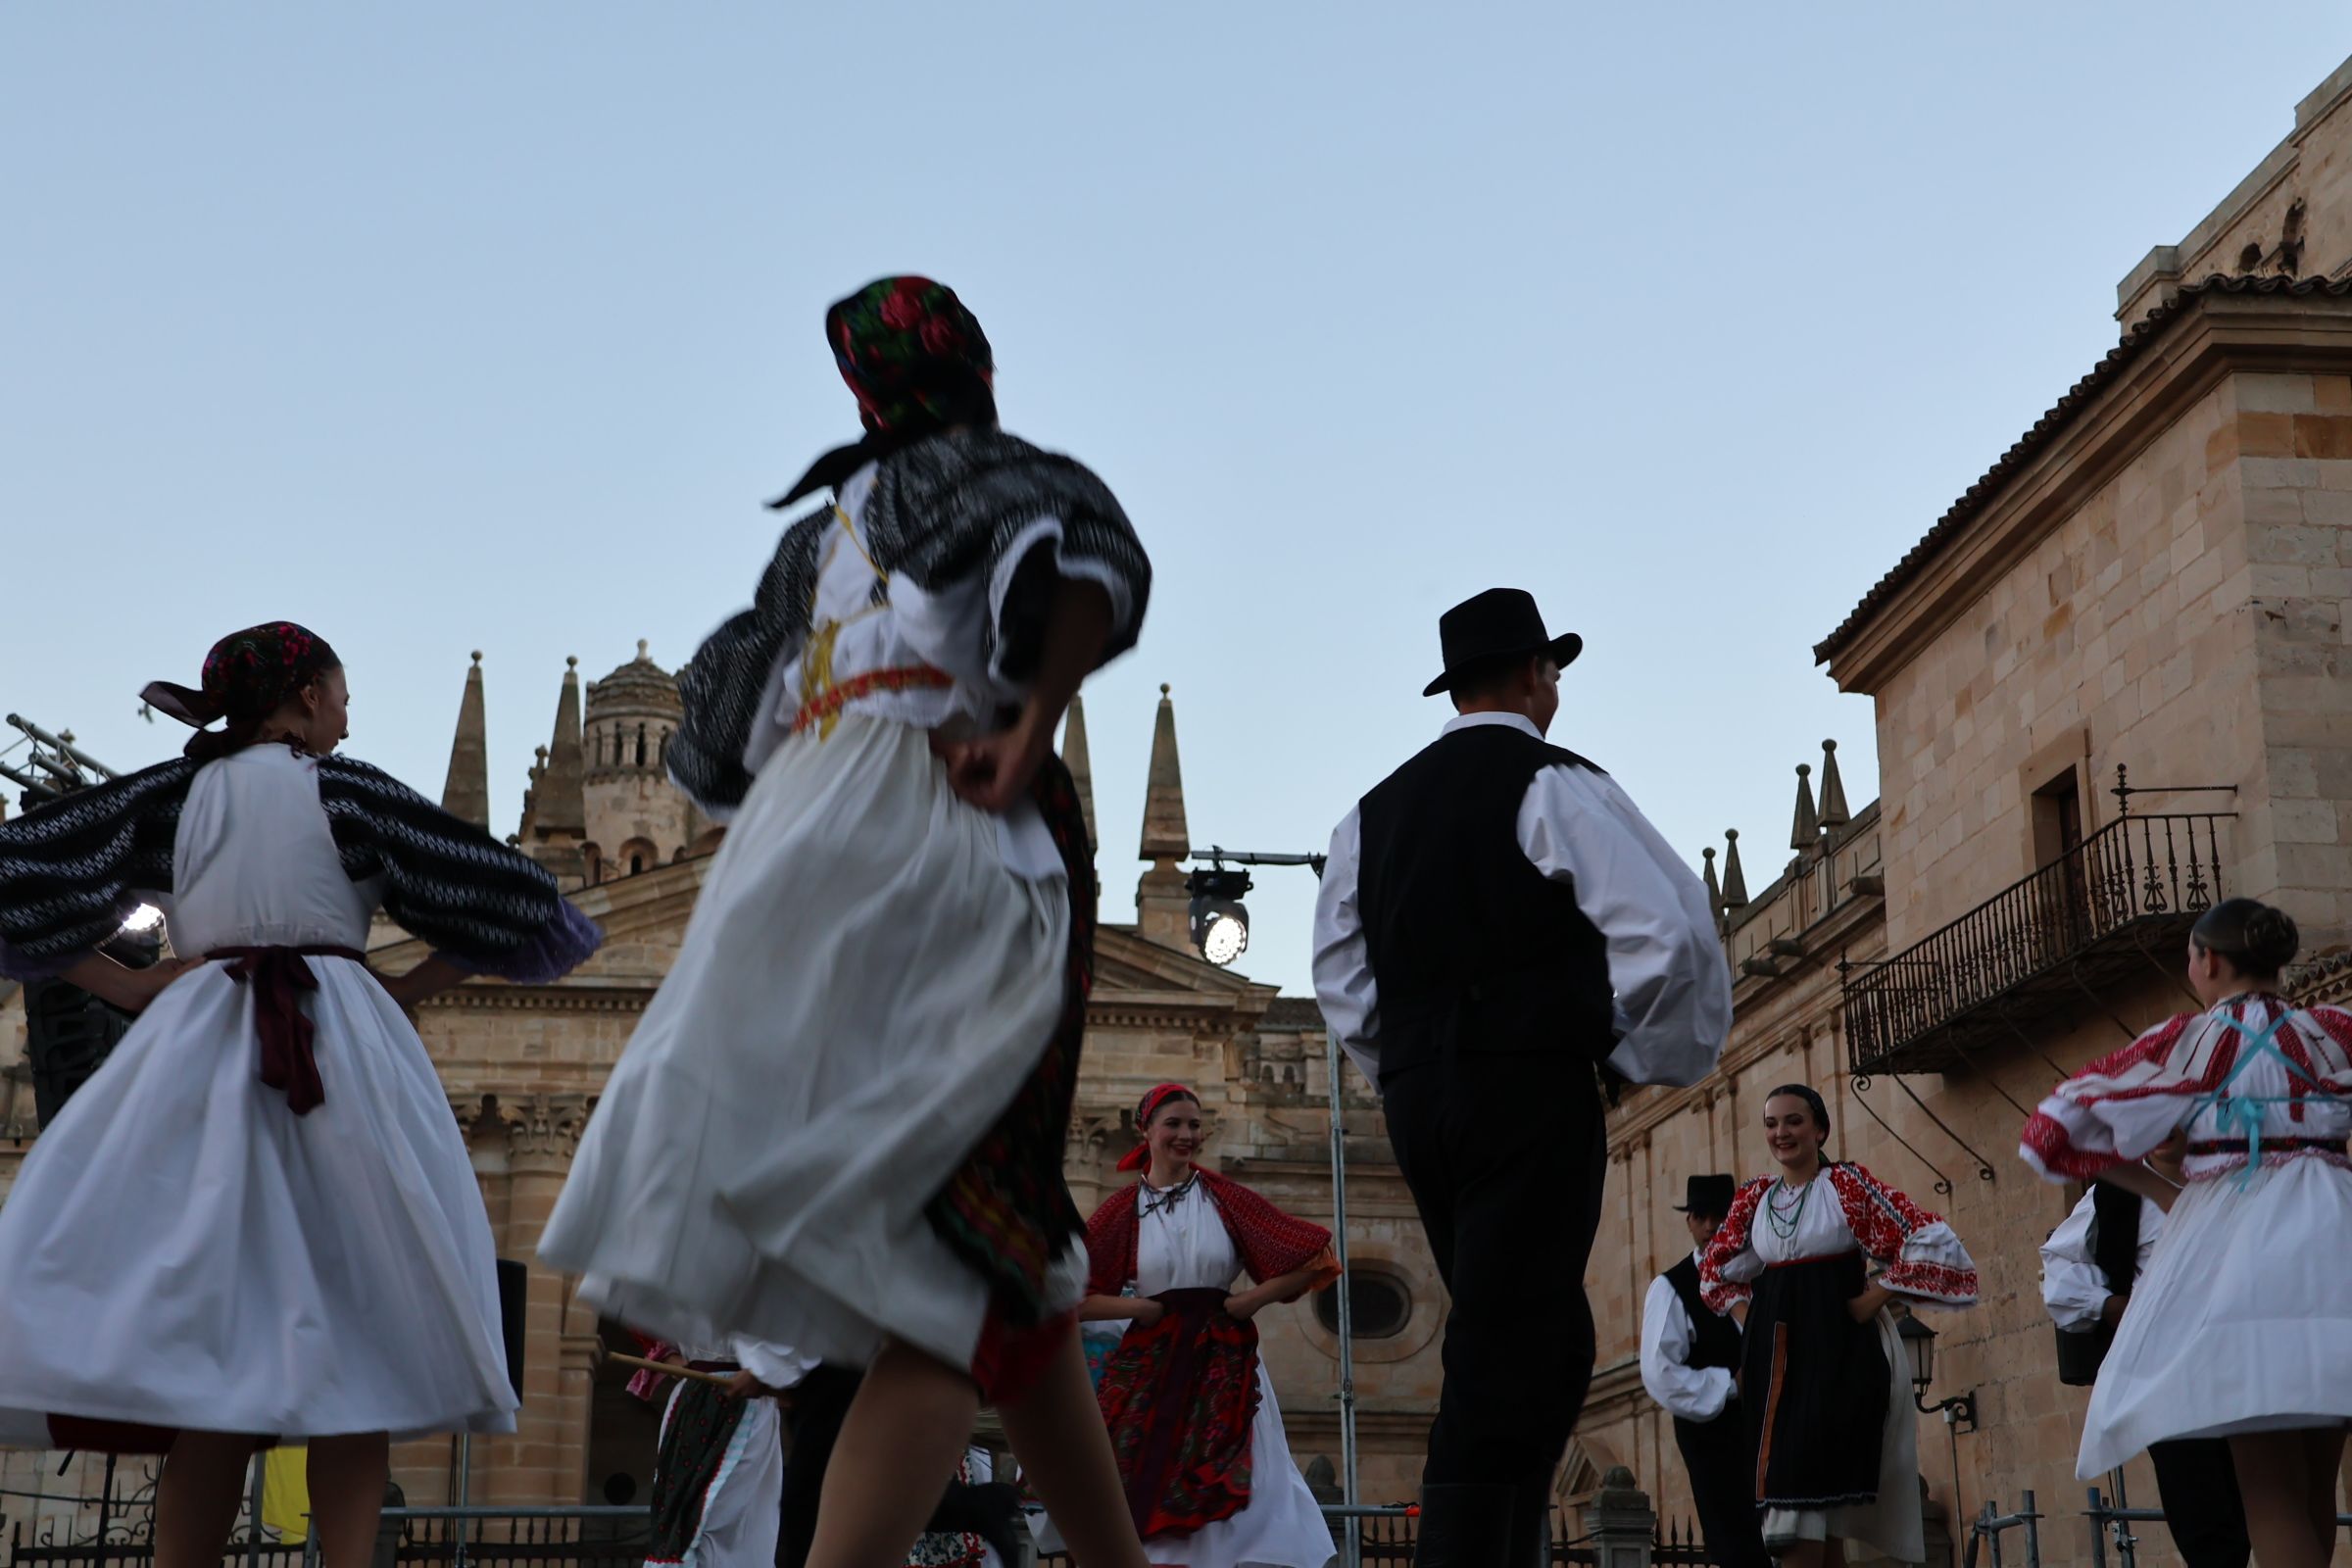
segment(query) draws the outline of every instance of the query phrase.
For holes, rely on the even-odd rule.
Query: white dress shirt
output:
[[[2063,1330],[2083,1331],[2098,1327],[2106,1298],[2120,1293],[2112,1291],[2089,1251],[2090,1228],[2095,1215],[2095,1194],[2086,1193],[2070,1214],[2040,1247],[2042,1298],[2054,1323]],[[2163,1207],[2143,1198],[2141,1201],[2134,1276],[2145,1271],[2153,1248],[2167,1217]]]
[[[1642,1386],[1652,1398],[1672,1415],[1692,1422],[1707,1422],[1721,1415],[1736,1392],[1733,1368],[1693,1368],[1687,1364],[1694,1344],[1695,1329],[1688,1309],[1663,1273],[1652,1280],[1643,1304],[1640,1363]]]
[[[1524,794],[1516,824],[1518,845],[1547,879],[1571,881],[1577,906],[1604,938],[1620,1035],[1608,1064],[1631,1083],[1693,1084],[1716,1068],[1732,1020],[1732,978],[1705,888],[1610,777],[1594,769],[1553,763],[1537,773]],[[1327,1024],[1367,1078],[1378,1085],[1378,998],[1357,899],[1360,859],[1360,808],[1351,808],[1333,833],[1315,913],[1314,984]],[[1485,724],[1508,724],[1542,738],[1533,722],[1520,714],[1477,713],[1454,716],[1443,733]]]

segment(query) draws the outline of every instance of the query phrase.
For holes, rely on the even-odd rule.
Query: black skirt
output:
[[[1864,1259],[1857,1252],[1768,1267],[1754,1287],[1743,1342],[1743,1396],[1754,1459],[1758,1506],[1807,1511],[1871,1502],[1877,1498],[1889,1392],[1889,1371],[1875,1322],[1854,1323],[1847,1304],[1866,1285]]]

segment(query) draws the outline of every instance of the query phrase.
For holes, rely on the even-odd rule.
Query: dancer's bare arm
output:
[[[1056,728],[1085,676],[1095,667],[1110,635],[1112,605],[1108,593],[1098,583],[1067,577],[1058,580],[1047,616],[1040,665],[1019,715],[1008,729],[968,741],[933,741],[933,750],[947,761],[952,789],[962,799],[989,811],[1004,812],[1026,792],[1038,768],[1052,749]]]
[[[1295,1301],[1305,1294],[1317,1276],[1312,1269],[1301,1269],[1285,1274],[1229,1297],[1225,1307],[1229,1315],[1246,1320],[1269,1304]]]
[[[174,958],[135,970],[96,952],[86,954],[59,973],[59,977],[126,1012],[139,1013],[179,975],[204,960],[197,958]]]
[[[1082,1302],[1078,1310],[1079,1321],[1106,1321],[1131,1320],[1146,1327],[1156,1324],[1164,1314],[1164,1307],[1158,1301],[1122,1297],[1089,1296]]]
[[[435,953],[414,968],[398,976],[377,975],[378,980],[397,1004],[407,1009],[433,996],[462,984],[468,976],[467,971],[453,960]]]

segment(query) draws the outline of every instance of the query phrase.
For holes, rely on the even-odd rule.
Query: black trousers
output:
[[[1736,1401],[1714,1420],[1702,1423],[1674,1418],[1675,1438],[1690,1481],[1694,1504],[1710,1560],[1719,1568],[1769,1568],[1772,1560],[1763,1544],[1756,1495],[1755,1451],[1748,1442],[1745,1416]]]
[[[1443,1388],[1424,1471],[1424,1486],[1509,1486],[1526,1497],[1547,1494],[1590,1389],[1596,1340],[1583,1280],[1600,1217],[1606,1141],[1592,1062],[1565,1048],[1555,1056],[1451,1056],[1383,1078],[1383,1097],[1392,1144],[1451,1300],[1443,1340]]]
[[[2224,1439],[2192,1439],[2154,1444],[2148,1451],[2155,1472],[2166,1524],[2187,1568],[2247,1568],[2250,1548],[2242,1502],[2228,1444]]]

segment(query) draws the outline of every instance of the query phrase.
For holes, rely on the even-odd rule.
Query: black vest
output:
[[[1526,789],[1540,770],[1558,763],[1591,769],[1592,763],[1510,725],[1494,723],[1449,732],[1398,769],[1361,801],[1358,903],[1378,1000],[1381,1078],[1453,1054],[1523,1055],[1567,1052],[1599,1062],[1614,1046],[1613,1000],[1602,934],[1578,909],[1571,884],[1547,879],[1529,861],[1517,839],[1517,818]]]
[[[2096,1182],[2092,1187],[2093,1217],[2086,1238],[2086,1250],[2112,1295],[2131,1295],[2137,1276],[2139,1235],[2143,1210],[2140,1197],[2111,1183]],[[2057,1330],[2058,1370],[2061,1383],[2071,1386],[2092,1386],[2115,1336],[2115,1329],[2104,1322],[2082,1330]]]
[[[1731,1318],[1718,1314],[1706,1305],[1701,1295],[1698,1269],[1695,1259],[1688,1255],[1662,1275],[1688,1311],[1693,1326],[1692,1348],[1685,1363],[1693,1369],[1737,1368],[1742,1360],[1742,1336],[1740,1327]]]

